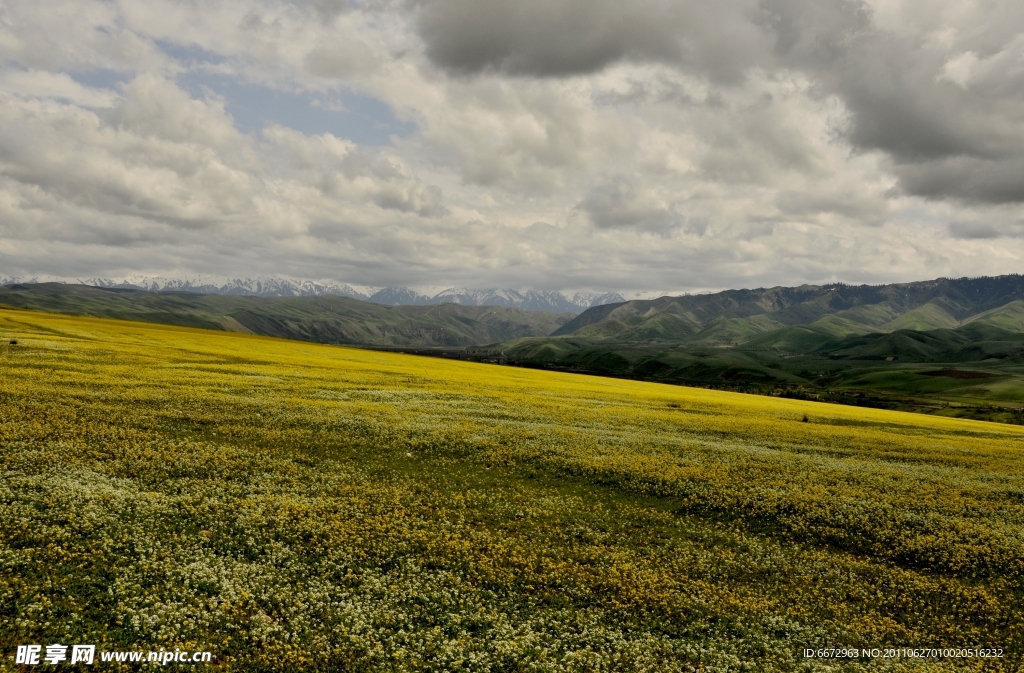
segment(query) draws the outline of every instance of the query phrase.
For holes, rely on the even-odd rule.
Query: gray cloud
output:
[[[600,183],[577,206],[580,212],[584,213],[592,224],[599,229],[625,233],[654,234],[667,239],[677,233],[698,237],[707,235],[710,223],[707,219],[699,216],[687,216],[684,205],[665,202],[664,197],[645,187],[634,176],[619,176]]]
[[[433,63],[460,74],[496,71],[515,75],[558,76],[591,73],[620,60],[671,62],[681,64],[719,80],[735,81],[751,63],[760,46],[766,42],[764,35],[742,17],[753,8],[743,0],[711,4],[665,0],[637,0],[629,3],[612,0],[526,0],[522,2],[503,2],[499,0],[425,0],[419,4],[418,28]]]
[[[601,184],[594,188],[578,205],[579,209],[586,213],[593,225],[599,229],[617,229],[657,233],[665,235],[683,226],[686,219],[674,206],[666,204],[655,194],[639,185],[636,180],[628,177],[621,177]],[[699,223],[695,230],[702,234],[707,227],[706,223]]]
[[[871,193],[864,193],[855,188],[838,192],[828,192],[824,190],[814,193],[808,193],[804,191],[782,191],[777,195],[776,204],[784,217],[791,217],[799,219],[816,219],[823,214],[840,216],[866,224],[881,224],[885,217],[884,201]]]
[[[300,0],[299,4],[305,4],[312,8],[321,20],[327,22],[332,21],[340,14],[350,9],[350,3],[346,0]]]
[[[902,186],[910,193],[935,199],[956,198],[975,203],[993,203],[1024,202],[1024,155],[1013,157],[1003,160],[993,160],[971,156],[956,155],[944,157],[928,162],[899,164],[895,169]]]
[[[1004,236],[1006,233],[990,223],[966,222],[954,222],[950,224],[950,231],[955,237],[963,239],[994,239]]]
[[[1008,23],[998,27],[988,24],[993,17],[985,17],[984,26],[943,26],[943,35],[888,31],[871,21],[871,13],[862,2],[817,2],[818,11],[801,2],[798,14],[805,23],[811,18],[818,19],[809,31],[811,39],[795,37],[804,33],[789,30],[786,10],[772,16],[783,17],[771,25],[778,37],[777,48],[785,63],[796,66],[813,76],[822,88],[840,96],[850,116],[841,134],[858,150],[882,150],[892,158],[901,185],[908,193],[933,198],[951,198],[969,202],[1024,202],[1024,178],[1016,167],[1024,158],[1024,87],[1011,85],[1014,81],[1024,84],[1019,55],[1023,52],[1020,30],[1024,29],[1024,13],[1018,11],[1004,18]],[[763,0],[777,7],[793,0]],[[960,31],[966,37],[948,39]],[[1007,24],[1016,24],[1016,29],[1007,31]],[[835,10],[822,14],[821,7]],[[981,60],[977,53],[989,54]]]
[[[977,29],[955,44],[930,44],[921,34],[897,34],[876,25],[870,6],[862,0],[761,0],[756,6],[739,1],[710,4],[688,1],[652,0],[630,3],[565,0],[512,3],[484,0],[425,0],[419,4],[418,28],[433,63],[458,74],[494,72],[541,77],[561,77],[596,72],[620,61],[659,62],[720,82],[738,83],[752,67],[774,71],[795,68],[813,77],[822,95],[838,94],[850,114],[842,134],[856,149],[885,151],[895,160],[904,190],[915,195],[986,202],[1020,202],[1024,184],[1008,185],[1002,171],[1024,155],[1024,69],[1020,68],[1024,39],[1005,25],[990,28],[981,38]],[[963,72],[959,83],[947,76],[948,63],[965,54],[974,57],[974,72]],[[628,92],[603,96],[611,104],[650,98],[643,84],[636,83]],[[707,160],[709,169],[724,177],[735,170],[723,153]],[[1017,12],[1001,18],[1024,28],[1024,18]],[[996,161],[980,174],[974,170],[983,164],[968,159]],[[799,151],[791,142],[791,155]]]
[[[883,149],[901,162],[921,162],[949,156],[970,155],[990,158],[1020,153],[1024,146],[1024,141],[1019,132],[1024,116],[1022,93],[993,97],[961,86],[942,78],[944,61],[949,52],[930,53],[913,47],[907,40],[882,34],[873,34],[853,42],[837,72],[837,86],[854,117],[849,139],[860,147]]]
[[[1024,218],[1021,218],[1019,213],[1009,213],[1004,210],[987,213],[983,219],[969,216],[963,219],[957,219],[949,224],[949,231],[955,238],[968,241],[974,240],[1017,239],[1024,238]]]
[[[872,27],[872,12],[868,3],[863,0],[760,0],[751,20],[770,34],[773,40],[772,53],[780,59],[776,64],[817,69],[826,68],[843,56],[852,40]],[[766,65],[765,58],[761,56],[758,64]]]
[[[874,4],[853,0],[688,0],[497,2],[490,0],[266,0],[222,0],[202,6],[171,0],[53,0],[53,4],[10,0],[0,6],[0,275],[174,273],[291,275],[360,283],[669,291],[840,280],[871,282],[1018,270],[1024,251],[1019,222],[1024,221],[1024,11],[1008,0],[976,5],[918,0]],[[321,100],[324,124],[312,125],[273,108]],[[329,115],[357,114],[374,133],[353,134]]]
[[[883,150],[893,158],[902,187],[909,193],[934,198],[955,198],[970,202],[1024,202],[1024,176],[1020,169],[1024,160],[1024,101],[1019,93],[993,98],[941,79],[938,67],[928,67],[925,55],[913,53],[903,45],[894,45],[875,40],[852,54],[841,84],[842,93],[852,115],[849,139],[858,148]]]

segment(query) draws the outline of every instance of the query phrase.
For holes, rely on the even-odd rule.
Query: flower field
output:
[[[1024,658],[1024,427],[976,422],[342,348],[228,333],[0,309],[0,670],[15,670],[14,647],[24,643],[95,643],[97,648],[210,650],[216,671],[1018,671]],[[804,657],[805,649],[838,648],[995,648],[1002,658]]]

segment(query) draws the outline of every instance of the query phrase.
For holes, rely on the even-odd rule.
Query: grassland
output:
[[[0,637],[7,671],[16,643],[92,643],[111,649],[209,649],[223,671],[630,671],[1019,670],[1024,652],[1024,427],[290,342],[251,335],[0,309]],[[836,647],[1001,647],[1003,659],[819,661],[803,659],[803,648]]]
[[[447,305],[425,306],[383,306],[343,297],[262,297],[113,290],[80,285],[42,283],[0,287],[0,306],[258,334],[321,343],[352,345],[489,362],[496,362],[751,393],[792,397],[1012,423],[1024,423],[1024,334],[1018,330],[1024,319],[1024,301],[1017,300],[977,314],[955,329],[874,331],[897,312],[880,306],[863,306],[815,319],[812,324],[784,326],[766,313],[741,318],[715,319],[699,330],[668,309],[647,320],[640,316],[588,324],[570,335],[550,336],[551,331],[561,332],[572,316],[507,308]],[[993,374],[985,379],[930,378],[929,372],[957,368]],[[935,303],[903,314],[914,324],[939,310]],[[590,318],[618,311],[624,306],[610,305],[588,310]],[[677,300],[707,301],[708,297],[658,300],[671,308]],[[604,335],[618,323],[622,330],[617,336]]]

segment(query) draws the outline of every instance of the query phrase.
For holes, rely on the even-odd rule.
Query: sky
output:
[[[652,293],[836,282],[877,283],[1021,272],[1024,258],[1024,6],[1017,0],[516,0],[46,0],[0,2],[0,276],[100,277],[205,275],[330,280],[370,286],[447,286]]]

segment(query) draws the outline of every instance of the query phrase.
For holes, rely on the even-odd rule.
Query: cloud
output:
[[[382,209],[417,215],[426,218],[435,218],[446,214],[442,190],[435,186],[426,185],[411,176],[399,158],[386,150],[363,148],[329,135],[312,137],[281,127],[272,127],[263,134],[276,158],[277,170],[286,167],[289,182],[315,188],[323,200],[362,204],[372,204]],[[331,208],[325,202],[324,209]]]
[[[995,160],[963,155],[952,155],[925,162],[900,164],[896,169],[902,187],[913,194],[935,199],[957,198],[971,203],[1024,203],[1024,155]]]
[[[214,100],[196,100],[172,82],[158,75],[145,73],[123,86],[124,97],[120,104],[107,115],[106,120],[112,126],[128,130],[139,135],[158,138],[169,141],[187,143],[209,148],[218,148],[239,142],[240,136],[232,120],[227,114],[222,101]]]
[[[96,2],[78,2],[74,0],[56,0],[44,4],[23,2],[5,3],[0,13],[0,47],[6,60],[34,70],[59,70],[77,72],[101,68],[119,71],[160,68],[167,64],[167,59],[150,40],[123,26],[117,6]]]
[[[643,188],[631,177],[620,177],[597,186],[581,201],[578,207],[586,213],[593,225],[599,229],[619,229],[666,234],[684,225],[685,219],[673,204],[668,204],[651,191]]]
[[[860,35],[872,29],[872,8],[865,0],[760,0],[751,21],[768,32],[772,39],[772,53],[779,59],[773,63],[777,66],[794,67],[817,70],[826,69],[840,59],[853,41]],[[762,55],[760,63],[766,63]]]
[[[1004,243],[1009,239],[1019,239],[1024,238],[1024,219],[1020,213],[1003,207],[989,210],[983,214],[967,212],[961,215],[949,224],[949,231],[954,238],[966,241],[991,241],[997,245]]]
[[[417,4],[419,32],[426,44],[428,57],[439,66],[457,73],[501,72],[515,75],[560,76],[592,73],[621,60],[669,62],[680,64],[719,80],[735,81],[750,64],[765,36],[742,17],[753,8],[750,3],[734,0],[713,4],[667,0],[638,0],[626,3],[609,0],[528,0],[512,3],[495,0],[425,0]]]
[[[855,149],[884,151],[893,161],[894,172],[905,192],[933,199],[955,199],[966,203],[1024,202],[1024,185],[1018,167],[1024,158],[1024,85],[1021,35],[1001,36],[1002,31],[971,26],[946,26],[942,37],[887,31],[873,25],[855,32],[839,45],[834,60],[805,65],[824,87],[838,94],[850,114],[843,136]],[[1024,31],[1024,18],[1019,11],[1010,21]],[[982,60],[972,48],[991,54]]]
[[[348,78],[365,71],[374,65],[370,52],[367,46],[356,41],[345,40],[340,44],[327,47],[317,47],[310,51],[304,58],[304,66],[311,73],[317,76],[327,78]]]
[[[833,191],[820,190],[815,193],[808,193],[804,191],[782,191],[777,195],[776,204],[781,212],[783,219],[795,219],[805,221],[822,221],[821,216],[835,217],[867,224],[882,224],[887,214],[885,200],[868,190],[846,188]]]
[[[107,108],[113,106],[119,97],[116,91],[108,89],[97,89],[84,86],[65,73],[53,73],[46,71],[10,70],[0,74],[0,89],[6,92],[23,96],[64,100],[89,108]]]
[[[20,183],[31,185],[53,197],[85,209],[131,215],[189,227],[205,227],[237,211],[246,200],[250,178],[243,163],[218,157],[217,150],[228,153],[238,134],[219,110],[190,99],[170,84],[149,77],[125,87],[125,98],[105,116],[71,105],[51,105],[5,97],[0,100],[0,173]]]
[[[1021,191],[997,178],[992,187],[955,188],[957,183],[978,181],[962,171],[949,180],[921,178],[922,174],[954,175],[958,166],[975,168],[978,160],[994,161],[986,177],[1024,157],[1024,96],[1024,35],[999,29],[964,31],[962,39],[928,41],[928,34],[887,30],[875,24],[872,6],[860,0],[761,0],[757,3],[731,2],[711,4],[684,1],[648,0],[632,3],[573,0],[513,3],[475,0],[425,0],[417,4],[417,27],[432,63],[454,74],[502,73],[516,76],[567,77],[598,72],[622,61],[663,63],[714,82],[738,85],[755,70],[805,72],[822,92],[838,94],[849,113],[843,135],[855,148],[884,151],[895,160],[905,191],[930,198],[1021,202]],[[726,143],[706,162],[709,170],[733,174]],[[925,7],[909,7],[909,24],[924,19]],[[636,82],[628,97],[645,96],[645,84]],[[1024,28],[1024,19],[1018,11],[1009,22]],[[983,58],[974,50],[955,51],[972,45],[988,55]]]
[[[512,3],[489,0],[270,0],[257,4],[234,0],[199,5],[168,0],[56,0],[56,4],[9,0],[0,10],[0,272],[94,276],[188,270],[195,273],[330,278],[355,283],[639,291],[674,291],[829,281],[872,282],[1017,270],[1024,252],[1018,224],[1024,220],[1024,13],[1009,0],[970,4],[921,0],[726,0],[718,4],[685,0],[528,0]]]

